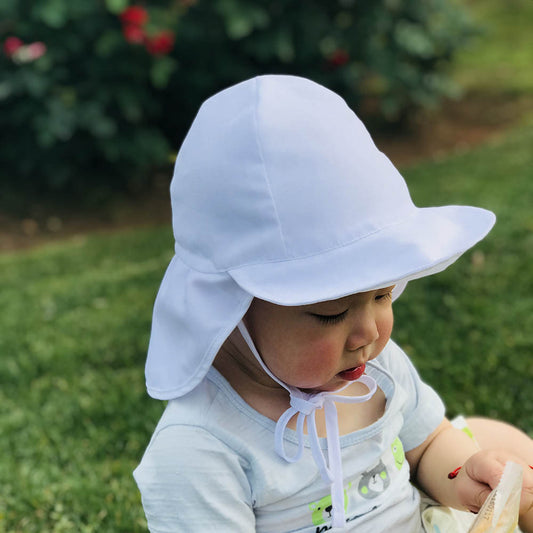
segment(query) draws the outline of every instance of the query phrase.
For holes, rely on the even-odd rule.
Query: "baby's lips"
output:
[[[338,376],[347,381],[354,381],[360,378],[364,374],[365,370],[365,364],[343,371],[338,374]]]

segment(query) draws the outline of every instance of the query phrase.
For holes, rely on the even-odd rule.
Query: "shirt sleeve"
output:
[[[255,533],[255,518],[252,506],[252,496],[242,459],[222,442],[203,429],[195,426],[173,425],[162,429],[154,436],[140,464],[134,472],[134,477],[141,493],[143,505],[150,533],[170,533],[198,531],[229,533]]]
[[[404,420],[400,435],[405,451],[411,450],[423,443],[427,438],[439,425],[443,421],[445,414],[445,408],[441,399],[434,389],[422,381],[411,361],[402,349],[392,341],[389,342],[382,362],[387,370],[392,374],[397,386],[403,390],[406,397],[402,412]]]

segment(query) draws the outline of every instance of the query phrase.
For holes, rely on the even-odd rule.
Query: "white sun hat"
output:
[[[340,96],[309,80],[293,76],[267,75],[244,81],[209,98],[200,109],[178,153],[171,189],[175,251],[156,299],[146,369],[148,394],[158,399],[172,399],[188,393],[203,379],[223,342],[238,325],[254,297],[287,306],[309,304],[396,284],[396,297],[408,281],[443,270],[486,235],[496,220],[492,212],[470,206],[416,207],[411,200],[405,181],[386,156],[377,149],[363,124]]]

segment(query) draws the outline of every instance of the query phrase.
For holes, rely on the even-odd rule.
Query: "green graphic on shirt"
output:
[[[405,460],[405,456],[403,446],[399,438],[397,437],[392,443],[391,447],[396,466],[399,471],[402,467]]]
[[[382,460],[380,459],[377,465],[363,473],[360,478],[357,486],[358,492],[364,499],[370,500],[380,495],[390,486],[391,482],[389,471]],[[323,524],[332,517],[332,498],[330,493],[320,500],[310,503],[309,508],[312,512],[312,523],[317,526]],[[397,436],[391,444],[390,448],[394,460],[394,464],[397,470],[401,470],[405,461],[405,454],[401,440]],[[344,510],[347,511],[348,505],[348,497],[347,490],[353,485],[350,482],[344,492]],[[390,468],[392,468],[392,462],[389,454],[388,463]]]
[[[373,469],[372,469],[363,473],[358,488],[360,495],[367,499],[371,499],[374,498],[383,492],[390,484],[390,480],[387,469],[381,460]]]
[[[332,506],[332,498],[330,494],[317,501],[309,504],[309,508],[312,512],[312,521],[314,525],[320,525],[325,523],[326,519],[331,518]],[[344,489],[344,509],[346,513],[348,502],[347,489]],[[353,483],[349,483],[347,488],[351,488],[350,487]]]

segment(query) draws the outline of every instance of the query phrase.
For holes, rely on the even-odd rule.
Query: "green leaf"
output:
[[[177,62],[173,59],[167,56],[163,56],[155,60],[151,68],[150,73],[150,78],[154,86],[159,89],[166,87],[171,76],[177,66]]]
[[[42,21],[49,26],[57,29],[63,27],[67,20],[67,13],[68,9],[63,0],[48,0],[39,5],[35,6],[33,10]]]
[[[226,19],[226,29],[229,37],[236,40],[240,39],[247,36],[252,32],[253,28],[253,23],[250,19],[240,13],[236,13]]]
[[[106,57],[111,55],[115,50],[123,44],[124,40],[120,34],[116,31],[107,31],[102,34],[96,42],[94,48],[96,53],[100,56]]]
[[[97,121],[93,121],[91,125],[91,131],[96,137],[105,138],[110,138],[116,133],[117,129],[116,123],[108,117],[101,115]]]
[[[282,62],[287,63],[291,62],[295,56],[295,51],[293,43],[291,36],[288,31],[282,29],[276,36],[274,45],[276,50],[277,55]]]
[[[105,3],[108,10],[109,11],[114,14],[118,14],[125,10],[128,6],[129,2],[128,0],[105,0]]]
[[[405,20],[401,20],[397,25],[395,29],[395,40],[403,49],[413,54],[413,55],[425,58],[431,57],[435,52],[435,47],[430,37],[426,32],[424,28],[417,24],[414,24]]]
[[[7,82],[3,82],[1,83],[0,84],[0,101],[6,99],[10,96],[13,91],[13,88],[11,83]]]

